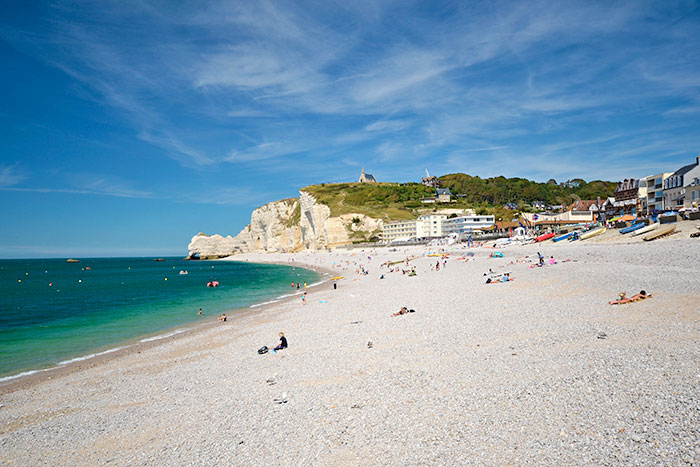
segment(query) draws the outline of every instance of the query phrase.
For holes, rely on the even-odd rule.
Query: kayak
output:
[[[661,225],[657,222],[635,231],[631,233],[631,236],[636,236],[650,232],[656,229]]]
[[[643,223],[637,223],[627,227],[619,230],[620,234],[626,234],[635,231],[644,227],[646,225]]]
[[[552,239],[554,240],[552,241],[557,242],[567,239],[573,235],[573,232],[569,232],[569,233],[561,235]]]

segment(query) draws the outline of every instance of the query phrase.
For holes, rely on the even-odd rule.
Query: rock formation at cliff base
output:
[[[193,237],[188,247],[189,258],[211,259],[249,252],[294,252],[308,250],[331,249],[335,247],[351,244],[355,241],[364,241],[379,233],[383,226],[383,221],[362,214],[348,213],[332,218],[329,207],[316,201],[315,197],[301,190],[300,197],[273,202],[254,210],[251,216],[251,222],[236,237],[199,233]]]

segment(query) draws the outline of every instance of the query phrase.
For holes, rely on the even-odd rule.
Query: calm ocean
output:
[[[207,319],[232,309],[248,307],[292,292],[291,281],[313,283],[320,280],[320,275],[313,271],[288,266],[216,261],[186,261],[176,258],[168,258],[162,262],[156,262],[151,258],[82,258],[79,263],[67,263],[61,259],[0,260],[0,381],[7,380],[8,376],[62,364],[70,360],[110,350],[125,342],[149,335],[176,331],[179,327]],[[220,287],[209,288],[205,285],[212,280],[219,281]],[[203,317],[198,316],[199,307],[203,308]],[[188,271],[187,275],[178,274],[182,270]]]

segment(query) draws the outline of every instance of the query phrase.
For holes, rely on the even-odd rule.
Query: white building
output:
[[[561,213],[540,213],[536,214],[530,213],[522,213],[522,216],[534,225],[538,222],[558,222],[562,221],[569,222],[580,222],[582,223],[593,222],[594,218],[594,212],[590,210],[571,210]]]
[[[692,180],[690,184],[685,187],[685,198],[684,207],[689,208],[695,208],[700,207],[700,177],[697,177]]]
[[[673,173],[661,173],[645,177],[647,188],[646,199],[643,203],[644,212],[648,214],[653,214],[663,211],[663,188],[665,180]]]
[[[475,230],[481,230],[491,228],[495,223],[495,216],[491,215],[466,215],[452,218],[448,218],[443,221],[442,226],[443,235],[470,233]]]
[[[404,220],[402,221],[396,221],[384,223],[382,233],[382,239],[386,241],[416,239],[416,230],[417,220]]]
[[[443,233],[442,227],[443,221],[447,219],[447,214],[427,214],[419,216],[416,225],[416,237],[419,238],[442,237]]]
[[[700,177],[700,156],[698,156],[695,163],[684,166],[675,172],[664,181],[663,198],[663,205],[664,209],[678,209],[684,207],[685,203],[685,191],[686,186],[690,185],[694,179]]]

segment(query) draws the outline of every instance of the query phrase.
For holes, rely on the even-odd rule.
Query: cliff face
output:
[[[315,198],[306,192],[300,191],[300,198],[290,199],[270,203],[254,210],[251,216],[251,223],[234,237],[229,236],[225,237],[217,234],[211,236],[201,233],[193,237],[188,247],[190,257],[198,257],[206,259],[223,257],[245,252],[293,252],[305,250],[312,251],[350,244],[354,241],[367,240],[381,230],[383,224],[382,220],[372,218],[362,214],[344,214],[338,217],[330,217],[330,209],[325,205],[316,202]]]

